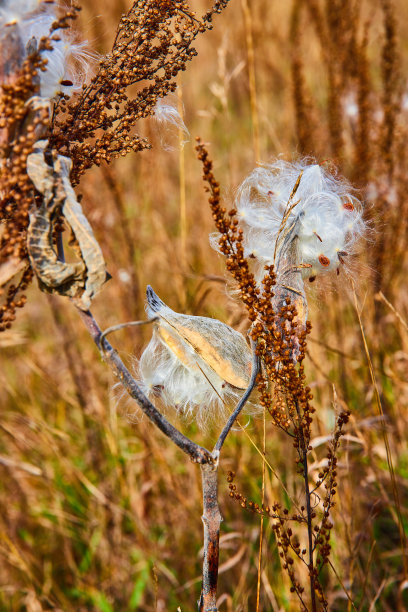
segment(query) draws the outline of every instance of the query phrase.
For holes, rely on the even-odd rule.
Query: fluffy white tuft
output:
[[[158,100],[154,108],[154,118],[157,124],[161,143],[165,150],[172,150],[175,148],[170,144],[178,138],[180,146],[184,146],[189,140],[189,132],[179,111],[177,97],[171,95]],[[182,138],[179,137],[182,133]]]
[[[85,42],[78,43],[74,42],[68,30],[64,29],[52,33],[60,39],[51,41],[52,50],[43,51],[42,55],[47,61],[46,70],[40,73],[40,96],[51,101],[61,94],[70,95],[81,88],[89,73],[91,61],[95,58],[85,48]],[[34,39],[38,44],[42,37],[50,36],[52,25],[57,17],[57,4],[44,3],[40,0],[7,0],[0,8],[0,30],[6,27],[17,26],[22,44],[25,49]]]
[[[42,0],[4,0],[0,6],[0,27],[5,27],[15,25],[22,25],[29,20],[33,13],[39,10],[45,10],[50,5],[44,5]]]
[[[366,225],[362,216],[362,206],[353,194],[347,182],[334,177],[318,164],[308,164],[303,161],[292,163],[278,160],[271,164],[257,168],[245,179],[238,191],[235,204],[239,221],[244,233],[245,255],[253,257],[260,274],[266,264],[277,263],[280,254],[289,237],[296,240],[296,260],[294,264],[300,266],[303,275],[313,279],[316,275],[347,266],[350,256],[354,253],[358,239],[365,233]],[[213,236],[212,243],[216,242]]]
[[[138,366],[138,374],[142,389],[148,397],[160,399],[163,406],[175,409],[178,413],[202,426],[211,421],[225,421],[248,385],[250,377],[252,354],[242,335],[223,323],[215,319],[178,314],[169,308],[152,292],[148,295],[149,305],[147,311],[149,316],[157,316],[158,320],[151,340],[141,356]]]
[[[200,426],[215,418],[215,414],[219,418],[225,418],[229,412],[226,408],[237,402],[242,392],[232,387],[226,383],[203,363],[198,367],[195,357],[191,354],[191,361],[186,363],[180,361],[177,356],[160,337],[155,330],[151,340],[142,355],[139,364],[139,371],[143,390],[149,398],[158,397],[166,407],[174,408],[187,419],[196,421]]]

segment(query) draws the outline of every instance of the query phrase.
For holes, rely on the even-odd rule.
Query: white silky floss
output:
[[[153,117],[157,126],[162,147],[167,151],[171,151],[175,150],[175,146],[170,143],[178,141],[179,145],[184,146],[189,140],[189,133],[182,116],[178,108],[178,101],[176,95],[169,95],[162,99],[158,99],[154,108],[154,113]],[[180,140],[180,133],[182,137]]]
[[[228,405],[234,405],[247,387],[250,381],[252,354],[243,336],[225,324],[215,319],[180,314],[173,311],[160,300],[149,286],[147,292],[147,313],[149,317],[158,317],[152,339],[141,356],[138,369],[142,389],[149,398],[159,397],[164,406],[175,408],[178,412],[202,425],[218,417],[229,415]]]
[[[177,100],[174,96],[171,100],[169,95],[165,99],[158,99],[154,108],[154,117],[159,123],[172,125],[178,129],[184,132],[186,136],[188,136],[188,132],[181,115],[176,105]]]
[[[357,198],[350,193],[351,189],[346,181],[333,177],[322,166],[301,161],[293,163],[277,160],[271,164],[257,168],[247,177],[239,188],[235,204],[239,221],[244,233],[245,256],[255,258],[254,263],[257,273],[261,278],[264,266],[275,263],[284,236],[291,232],[292,238],[297,238],[297,261],[292,263],[301,267],[303,276],[313,280],[316,275],[337,269],[344,265],[347,269],[348,257],[354,253],[357,240],[365,231],[366,225],[362,217],[362,207]],[[298,180],[298,188],[293,191]]]
[[[42,0],[4,0],[0,6],[0,27],[16,25],[20,25],[29,18],[31,14],[42,6]]]
[[[74,43],[66,29],[62,29],[51,33],[61,39],[51,41],[53,49],[42,51],[41,55],[47,60],[46,71],[39,71],[40,83],[40,96],[47,100],[53,100],[61,94],[70,95],[81,88],[89,72],[89,64],[93,57],[84,49],[85,43]],[[57,3],[46,3],[39,0],[6,0],[0,8],[0,37],[7,27],[17,26],[22,44],[26,50],[28,43],[34,39],[39,43],[42,37],[50,36],[52,23],[57,19]]]

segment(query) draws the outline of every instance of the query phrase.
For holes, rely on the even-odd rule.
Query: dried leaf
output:
[[[31,215],[28,233],[28,250],[31,263],[43,290],[71,297],[81,309],[86,310],[90,307],[91,300],[106,280],[106,267],[101,250],[93,234],[92,229],[82,210],[70,182],[71,159],[52,153],[52,166],[46,163],[45,152],[48,142],[44,140],[37,142],[33,153],[27,158],[27,173],[37,189],[44,196],[40,207]],[[62,214],[71,228],[79,246],[79,254],[82,261],[74,263],[67,263],[59,260],[54,248],[53,234],[54,220]]]
[[[82,210],[81,204],[77,201],[76,196],[69,179],[72,163],[70,159],[59,155],[55,165],[58,174],[62,180],[66,196],[63,207],[62,212],[66,220],[70,226],[78,242],[83,260],[86,268],[86,275],[85,290],[81,297],[82,308],[88,309],[92,299],[106,281],[107,277],[106,267],[101,249],[97,241],[94,236],[92,229]]]
[[[52,167],[47,164],[44,157],[44,152],[48,141],[38,141],[33,152],[27,159],[27,171],[30,178],[39,192],[44,196],[40,206],[35,212],[31,214],[27,237],[27,247],[31,263],[39,281],[41,289],[48,292],[74,297],[83,289],[83,279],[84,267],[82,263],[69,264],[59,260],[53,245],[53,219],[61,210],[64,199],[64,194],[57,186],[57,178]]]

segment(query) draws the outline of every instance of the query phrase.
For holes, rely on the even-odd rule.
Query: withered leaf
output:
[[[71,159],[53,153],[49,165],[44,155],[48,143],[44,140],[36,143],[34,151],[27,159],[27,171],[38,192],[44,196],[39,208],[31,214],[27,243],[31,263],[40,283],[40,287],[45,291],[71,297],[81,309],[86,310],[90,307],[91,300],[106,280],[106,267],[101,250],[93,234],[92,229],[82,210],[70,182]],[[55,251],[53,241],[53,231],[55,219],[62,214],[78,242],[81,261],[73,263],[67,263],[59,259]]]

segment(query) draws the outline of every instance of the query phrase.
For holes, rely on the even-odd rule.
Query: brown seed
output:
[[[348,201],[343,203],[343,208],[349,211],[353,211],[354,210],[354,206],[352,202]]]
[[[330,259],[324,255],[322,254],[320,255],[319,255],[318,259],[320,263],[323,267],[328,267],[330,264]]]

